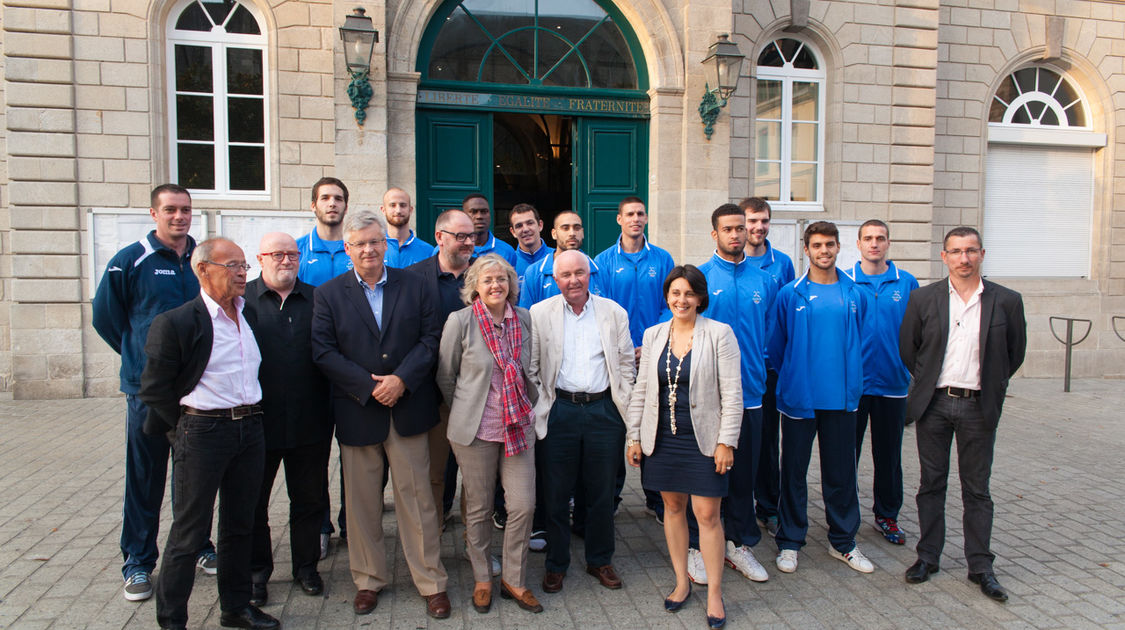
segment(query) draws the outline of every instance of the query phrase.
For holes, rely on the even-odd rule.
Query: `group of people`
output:
[[[663,607],[675,613],[688,603],[693,583],[707,586],[706,623],[716,629],[727,621],[721,586],[724,562],[754,582],[770,578],[752,551],[766,531],[776,539],[778,571],[794,573],[808,530],[806,478],[814,437],[818,442],[830,555],[863,573],[875,570],[855,543],[861,521],[856,470],[866,426],[871,425],[874,524],[888,542],[903,545],[901,447],[905,423],[916,420],[920,461],[918,561],[906,573],[906,582],[922,582],[938,571],[944,536],[944,499],[952,438],[957,437],[970,578],[993,600],[1008,598],[992,570],[989,480],[996,427],[1007,383],[1024,358],[1025,330],[1020,295],[981,278],[982,238],[973,228],[955,228],[944,239],[942,255],[951,275],[924,288],[889,260],[890,227],[876,219],[859,228],[860,263],[848,271],[836,269],[840,233],[832,222],[812,222],[802,237],[809,270],[797,279],[791,259],[769,244],[770,204],[758,197],[719,206],[711,215],[715,254],[702,265],[679,264],[645,237],[648,213],[642,199],[628,196],[617,207],[621,236],[593,259],[584,252],[581,216],[568,210],[553,217],[553,249],[542,240],[543,221],[534,206],[518,203],[508,214],[516,248],[493,235],[490,201],[477,193],[436,217],[433,246],[409,229],[413,206],[405,190],[388,189],[380,211],[349,210],[345,183],[326,176],[311,187],[315,229],[298,239],[275,231],[260,240],[260,277],[248,282],[245,255],[234,242],[218,237],[196,244],[190,236],[191,196],[178,185],[157,186],[150,197],[155,230],[111,259],[93,300],[94,329],[122,356],[121,383],[127,398],[126,490],[121,542],[125,598],[135,602],[152,596],[159,514],[171,454],[173,519],[155,588],[160,628],[184,628],[196,568],[217,573],[222,626],[276,629],[279,621],[262,611],[273,569],[268,507],[278,469],[285,464],[294,581],[310,596],[324,593],[317,567],[332,531],[327,473],[333,432],[340,447],[340,536],[346,538],[356,614],[371,613],[391,578],[383,532],[384,486],[391,482],[403,555],[430,617],[451,615],[440,541],[459,484],[465,547],[475,577],[471,605],[482,614],[491,608],[497,576],[500,596],[535,614],[544,608],[527,583],[528,551],[546,551],[542,592],[560,592],[569,569],[571,533],[585,538],[585,570],[607,589],[624,586],[613,564],[615,515],[628,465],[640,467],[647,509],[663,524],[675,580]],[[491,524],[504,529],[502,555],[490,554]],[[217,549],[210,542],[216,497],[219,501]]]

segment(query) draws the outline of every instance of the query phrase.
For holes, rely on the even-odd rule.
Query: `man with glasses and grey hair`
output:
[[[258,380],[261,361],[257,340],[244,314],[247,265],[240,247],[228,239],[216,238],[199,243],[190,259],[201,288],[199,295],[187,303],[157,316],[152,322],[145,347],[146,363],[140,378],[139,398],[150,408],[143,428],[149,435],[172,434],[174,497],[173,518],[156,587],[156,614],[160,628],[184,628],[188,618],[188,602],[193,586],[196,554],[210,532],[216,497],[219,496],[218,587],[222,626],[261,629],[279,628],[278,621],[251,604],[251,545],[255,506],[263,474],[265,451],[261,408],[262,390]]]
[[[433,495],[425,485],[429,477],[428,431],[438,424],[438,392],[432,376],[441,332],[436,299],[413,272],[385,267],[386,233],[382,217],[371,211],[349,213],[344,225],[345,248],[354,268],[320,285],[315,292],[312,331],[313,360],[332,384],[331,398],[345,481],[350,570],[357,592],[352,606],[357,615],[371,613],[377,605],[377,593],[393,580],[387,561],[382,524],[382,479],[386,454],[394,487],[399,536],[416,587],[427,602],[427,613],[434,618],[450,617],[450,602],[446,592],[447,575],[440,558],[440,529]]]

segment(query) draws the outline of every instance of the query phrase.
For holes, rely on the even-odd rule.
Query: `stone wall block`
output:
[[[892,124],[898,125],[921,126],[933,126],[935,123],[935,109],[927,107],[894,107],[892,115]]]
[[[6,61],[4,69],[6,78],[10,81],[36,83],[40,84],[53,83],[70,84],[74,78],[70,60],[60,59],[49,59],[18,57],[9,57]]]
[[[123,87],[113,86],[86,86],[80,85],[75,87],[75,101],[79,109],[122,111],[126,109],[126,92]]]
[[[141,17],[115,12],[107,12],[98,14],[100,36],[105,37],[117,37],[143,39],[148,37],[147,21]]]
[[[74,59],[119,62],[124,61],[124,43],[122,39],[118,38],[87,36],[75,36],[73,40],[74,48]]]
[[[73,133],[75,129],[75,120],[72,111],[61,109],[23,108],[10,107],[7,113],[7,127],[10,131],[55,132]]]
[[[919,48],[932,50],[937,48],[939,40],[937,29],[912,28],[906,27],[900,24],[894,30],[893,45],[914,48]]]
[[[46,185],[42,182],[28,181],[14,181],[9,184],[9,202],[25,205],[45,205],[52,206],[77,204],[77,191],[75,183],[56,182]]]
[[[47,372],[48,378],[52,380],[81,378],[83,370],[83,356],[79,353],[73,354],[51,355],[47,356]]]
[[[928,147],[892,146],[890,149],[890,158],[892,163],[899,164],[928,165],[933,165],[934,161],[934,151]]]
[[[5,94],[8,106],[13,107],[72,108],[74,104],[74,89],[71,85],[57,84],[40,84],[20,82],[9,82],[6,87]]]
[[[139,112],[107,111],[102,115],[103,134],[119,135],[148,134],[150,117],[147,113]]]
[[[935,104],[935,96],[933,90],[922,88],[917,88],[901,86],[897,86],[892,89],[891,104],[895,106],[926,107],[933,107]]]
[[[891,201],[899,203],[931,203],[933,198],[933,190],[932,186],[924,184],[891,184],[888,190]],[[928,239],[928,232],[925,239],[917,239],[924,240]]]
[[[115,183],[79,182],[79,195],[83,206],[108,207],[122,207],[130,205],[129,185],[124,183]]]
[[[890,168],[890,184],[933,184],[934,171],[932,166],[894,164]]]
[[[75,153],[75,143],[73,134],[17,132],[9,134],[7,139],[8,151],[10,155],[53,157],[73,157]]]
[[[36,207],[13,207],[11,212],[10,227],[17,230],[78,230],[80,226],[78,211],[73,207],[54,208]]]
[[[13,180],[64,181],[73,181],[76,171],[76,160],[69,158],[17,157],[8,158],[8,175]]]
[[[12,253],[18,254],[71,254],[76,255],[80,253],[78,232],[16,230],[10,234]]]
[[[71,30],[71,15],[69,11],[55,9],[5,6],[3,12],[4,29],[9,32],[27,32],[47,34],[69,34]]]
[[[278,47],[305,49],[322,49],[321,32],[326,29],[311,27],[292,26],[277,29],[278,43]]]
[[[893,64],[898,67],[915,68],[936,68],[937,59],[933,50],[921,48],[917,48],[895,47],[893,54]]]
[[[46,327],[46,309],[45,305],[39,304],[12,304],[10,308],[10,324],[12,328],[21,329],[41,329]]]
[[[13,397],[18,400],[60,399],[81,398],[83,394],[82,379],[60,379],[58,380],[34,380],[18,381],[13,384]]]
[[[114,64],[103,64],[109,68],[103,73],[101,84],[106,85],[132,87],[150,87],[150,78],[147,65],[142,63],[112,63]]]
[[[41,255],[33,257],[27,256],[13,258],[12,271],[15,276],[25,278],[79,278],[81,274],[80,256],[75,255],[63,256]],[[80,322],[73,324],[78,327]]]
[[[917,87],[934,87],[936,84],[936,70],[932,69],[916,68],[899,68],[895,67],[893,74],[894,86]]]
[[[931,29],[937,29],[939,22],[939,12],[934,10],[910,8],[899,6],[895,11],[895,24],[901,27],[926,30]]]
[[[125,136],[102,135],[94,137],[83,135],[78,138],[77,154],[79,158],[98,158],[121,159],[128,157],[128,142]]]
[[[70,59],[70,36],[64,34],[4,32],[4,53],[9,57],[20,57]]]
[[[55,303],[76,303],[82,299],[81,288],[81,281],[76,279],[33,279],[13,278],[11,299],[18,302]],[[16,340],[27,345],[22,352],[28,353],[44,351],[45,347],[38,347],[34,344],[22,340],[23,335],[19,335]],[[55,352],[66,352],[64,348],[58,348]]]
[[[151,162],[136,160],[107,160],[104,165],[104,181],[111,183],[151,183]]]
[[[40,355],[17,355],[12,356],[12,376],[16,381],[43,380],[47,378],[47,357]]]

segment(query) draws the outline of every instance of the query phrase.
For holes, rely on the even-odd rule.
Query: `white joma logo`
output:
[[[796,311],[798,312],[803,310],[806,307],[803,305],[796,307]]]
[[[816,295],[811,295],[809,298],[810,303],[813,300],[817,299],[820,296]]]
[[[723,290],[724,289],[719,289],[715,291],[714,290],[713,295],[718,296]]]

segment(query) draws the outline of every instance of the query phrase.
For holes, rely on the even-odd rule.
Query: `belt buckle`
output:
[[[239,421],[247,416],[252,415],[250,412],[251,409],[250,406],[239,406],[231,409],[231,417],[232,421]]]
[[[574,400],[576,403],[587,404],[590,402],[590,394],[587,392],[577,392],[573,394]]]
[[[961,388],[947,387],[947,394],[951,397],[963,399],[970,397],[969,390],[965,388]]]

